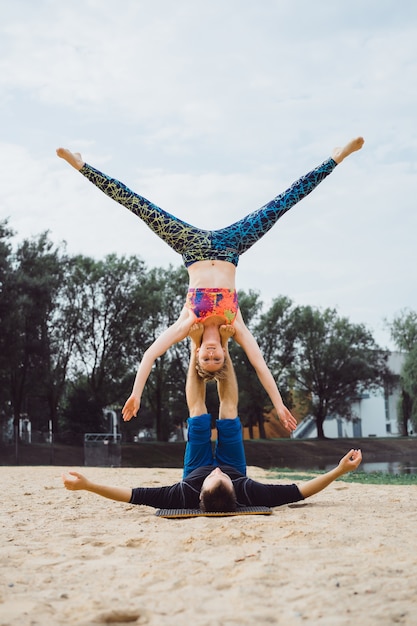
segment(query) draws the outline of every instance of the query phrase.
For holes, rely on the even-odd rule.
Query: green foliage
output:
[[[57,305],[57,296],[62,279],[62,273],[59,249],[55,249],[45,233],[36,240],[26,240],[21,243],[15,253],[11,254],[8,270],[4,277],[1,294],[1,308],[8,311],[2,320],[2,348],[7,356],[7,361],[2,361],[2,377],[6,382],[16,425],[21,414],[35,413],[33,405],[35,399],[38,406],[41,399],[48,407],[48,388],[47,363],[50,350],[48,323]]]
[[[101,405],[91,394],[91,392],[85,380],[80,379],[71,389],[68,396],[66,407],[62,412],[61,422],[60,426],[61,434],[60,440],[66,443],[82,445],[83,437],[84,433],[96,433],[105,432],[102,409]]]
[[[138,363],[153,340],[178,318],[186,296],[188,277],[185,268],[147,268],[140,258],[109,255],[102,261],[83,256],[68,257],[63,247],[55,247],[44,233],[36,239],[24,241],[14,250],[11,244],[12,232],[4,221],[0,228],[0,412],[8,416],[12,410],[16,425],[22,413],[27,413],[39,430],[45,430],[50,419],[57,441],[61,433],[99,431],[102,426],[102,409],[107,406],[122,407],[131,390]],[[307,307],[297,307],[285,296],[277,297],[266,312],[262,312],[262,303],[257,292],[239,292],[240,307],[244,319],[258,341],[282,394],[285,403],[291,408],[292,398],[301,398],[315,413],[319,431],[325,416],[331,412],[348,416],[352,400],[362,389],[386,383],[385,356],[363,326],[351,324],[332,310],[321,311]],[[159,440],[167,441],[173,428],[187,417],[184,388],[189,358],[189,344],[186,340],[174,346],[157,360],[145,388],[138,421],[133,420],[126,430],[130,439],[142,425],[155,426]],[[239,383],[239,413],[247,426],[258,424],[263,435],[263,413],[270,408],[270,402],[240,347],[231,340],[230,351]],[[403,374],[404,389],[414,395],[416,375],[415,362],[410,360]],[[207,391],[208,408],[215,416],[218,406],[216,388],[213,384]],[[407,318],[407,342],[413,338],[411,321]]]
[[[371,334],[363,325],[351,324],[347,318],[339,317],[334,309],[319,310],[308,306],[295,308],[293,315],[293,331],[296,338],[293,361],[289,368],[295,386],[311,397],[311,410],[316,419],[318,437],[324,437],[323,422],[328,415],[338,415],[348,418],[352,418],[351,409],[352,402],[363,390],[382,387],[390,377],[386,363],[388,354],[377,346]]]
[[[389,325],[392,338],[400,350],[406,353],[400,379],[401,379],[402,391],[399,407],[400,421],[403,434],[407,436],[409,421],[413,424],[414,430],[417,429],[417,312],[408,310],[403,310]]]
[[[403,310],[399,315],[395,317],[391,323],[387,323],[390,329],[392,338],[400,350],[408,352],[412,350],[417,344],[417,312],[409,310]]]

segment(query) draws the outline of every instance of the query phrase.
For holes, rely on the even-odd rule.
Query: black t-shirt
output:
[[[140,487],[133,489],[130,503],[140,505],[147,505],[155,508],[174,509],[198,509],[200,492],[204,480],[213,470],[214,466],[203,466],[193,471],[183,480],[170,486],[150,488]],[[287,485],[278,485],[264,484],[253,480],[245,476],[231,466],[222,466],[219,468],[231,478],[236,493],[238,506],[262,506],[275,507],[305,499],[295,484]]]

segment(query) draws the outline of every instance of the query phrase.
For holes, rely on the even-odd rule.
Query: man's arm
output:
[[[188,309],[184,307],[178,320],[161,334],[145,352],[138,369],[132,391],[122,410],[123,421],[128,421],[137,414],[140,407],[142,393],[155,361],[159,357],[163,354],[173,345],[184,339],[187,335],[193,318],[192,312]]]
[[[283,403],[282,398],[275,381],[266,363],[259,346],[255,339],[245,324],[239,309],[234,325],[235,331],[234,338],[242,347],[255,370],[261,383],[268,394],[276,410],[282,425],[290,432],[296,428],[297,422],[291,413]]]
[[[83,475],[74,471],[70,471],[69,475],[63,474],[62,477],[63,482],[66,489],[74,491],[79,490],[85,490],[106,498],[122,502],[129,503],[132,495],[132,489],[128,488],[107,486],[94,483],[89,480]]]
[[[303,484],[297,485],[304,498],[307,498],[323,490],[338,478],[349,472],[356,470],[362,460],[362,455],[361,450],[351,449],[340,461],[337,467],[322,475],[320,475],[313,479]]]

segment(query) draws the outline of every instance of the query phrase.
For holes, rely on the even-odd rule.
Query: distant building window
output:
[[[387,423],[386,424],[386,431],[387,433],[391,433],[391,423],[389,422]]]

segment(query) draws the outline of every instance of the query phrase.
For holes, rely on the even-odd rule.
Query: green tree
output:
[[[71,372],[71,363],[74,358],[75,348],[80,331],[83,314],[83,310],[79,305],[78,295],[79,291],[77,282],[74,278],[74,274],[77,274],[77,257],[69,257],[65,255],[60,258],[60,280],[55,297],[55,305],[46,321],[47,325],[47,340],[43,354],[44,366],[44,383],[46,396],[53,433],[59,439],[60,435],[59,420],[59,412],[63,407],[68,385],[68,377]]]
[[[71,271],[71,293],[66,302],[80,313],[77,329],[75,357],[72,364],[74,378],[84,377],[92,397],[98,406],[104,407],[122,401],[123,395],[122,389],[132,363],[132,336],[134,332],[136,343],[141,334],[131,329],[142,328],[144,309],[139,296],[141,284],[145,284],[145,267],[143,261],[136,257],[118,258],[114,255],[108,255],[104,260],[98,261],[88,257],[79,256],[74,259]]]
[[[0,369],[3,380],[2,390],[7,389],[7,396],[13,406],[16,438],[19,419],[24,413],[30,417],[34,431],[49,431],[48,417],[53,426],[53,432],[57,432],[57,406],[64,389],[66,366],[72,347],[67,348],[65,316],[62,315],[62,294],[67,284],[65,277],[65,263],[59,247],[55,248],[45,232],[36,239],[24,241],[13,255],[9,246],[10,261],[6,272],[3,271],[2,286],[0,295],[1,323],[2,332],[1,336],[3,365]]]
[[[285,405],[291,410],[294,409],[294,395],[293,382],[291,378],[291,368],[295,355],[297,335],[297,328],[294,314],[295,308],[292,300],[285,296],[281,296],[274,299],[269,309],[259,317],[259,322],[255,329],[255,334],[269,368],[276,381]]]
[[[400,377],[401,385],[401,395],[399,403],[399,424],[403,436],[408,436],[408,426],[411,421],[415,430],[417,427],[417,386],[416,382],[417,366],[417,312],[409,310],[403,310],[392,322],[388,324],[391,332],[391,337],[396,344],[399,350],[406,353],[405,359]]]
[[[11,291],[13,271],[12,262],[12,247],[10,240],[13,235],[13,231],[8,228],[7,219],[0,223],[0,414],[5,418],[9,418],[10,402],[10,385],[9,381],[10,375],[10,339],[8,331],[12,324],[16,304]]]
[[[297,386],[311,398],[311,412],[315,416],[318,438],[324,438],[323,423],[327,416],[335,414],[350,419],[352,401],[363,391],[384,386],[389,377],[386,361],[388,354],[377,346],[371,334],[363,325],[353,324],[346,318],[339,317],[334,309],[319,310],[308,306],[296,308],[294,313],[297,334],[296,351],[291,373]]]
[[[403,434],[408,436],[408,420],[410,420],[415,431],[417,428],[417,345],[415,345],[408,354],[403,366],[401,375],[403,388],[402,404],[404,420],[403,425]],[[403,405],[407,402],[407,406]]]
[[[92,395],[91,389],[85,378],[81,376],[80,378],[74,381],[69,385],[66,404],[62,411],[62,429],[60,434],[61,440],[65,443],[72,445],[82,445],[85,433],[100,433],[106,430],[103,416],[102,405]]]
[[[61,279],[59,252],[48,239],[47,232],[35,239],[23,241],[18,247],[13,260],[13,268],[7,287],[8,294],[7,299],[14,302],[13,315],[5,329],[9,369],[9,382],[10,396],[13,409],[15,434],[17,439],[19,420],[22,414],[29,414],[36,430],[46,430],[45,417],[46,396],[45,381],[45,355],[48,350],[48,333],[47,322],[56,304],[56,295]]]
[[[149,409],[153,417],[158,440],[167,441],[174,425],[182,422],[187,414],[187,410],[184,394],[186,374],[188,369],[189,349],[188,341],[186,340],[173,346],[156,361],[144,390],[139,417]],[[174,323],[179,316],[185,301],[188,283],[186,270],[181,267],[176,269],[153,268],[148,274],[143,289],[142,303],[146,311],[141,328],[136,331],[146,338],[146,343],[143,347],[147,348],[167,327]],[[137,342],[135,349],[139,362],[143,354],[143,350],[138,349],[141,342]]]

